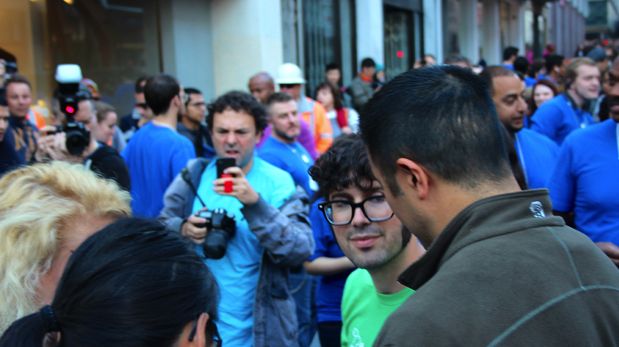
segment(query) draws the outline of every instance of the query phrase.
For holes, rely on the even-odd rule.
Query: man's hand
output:
[[[38,143],[38,149],[36,156],[37,161],[56,160],[74,163],[82,163],[83,158],[71,155],[66,148],[66,136],[64,132],[54,133],[41,136]],[[43,135],[49,132],[56,131],[55,127],[47,126],[40,130]]]
[[[241,168],[237,167],[230,167],[223,172],[232,175],[232,178],[219,178],[214,181],[214,189],[218,194],[236,197],[243,205],[250,205],[254,204],[259,200],[259,196],[246,179],[245,175]],[[225,192],[224,185],[226,181],[232,181],[232,192]]]
[[[206,219],[197,216],[192,214],[187,219],[182,225],[181,232],[182,235],[190,239],[195,243],[199,244],[203,242],[208,232],[206,227],[199,227],[196,225],[202,225],[206,223]]]
[[[595,243],[610,259],[612,261],[616,264],[615,265],[619,266],[619,247],[613,243],[609,242],[599,242]]]

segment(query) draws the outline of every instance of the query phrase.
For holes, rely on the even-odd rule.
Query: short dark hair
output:
[[[208,113],[206,119],[208,128],[212,130],[213,126],[215,113],[221,113],[228,109],[231,109],[237,112],[241,112],[242,111],[250,115],[254,118],[255,126],[257,132],[261,132],[266,128],[267,124],[266,110],[251,94],[241,91],[230,91],[220,96],[213,102],[208,105]]]
[[[491,96],[494,96],[493,78],[505,76],[511,76],[518,77],[518,75],[513,71],[503,66],[497,65],[489,66],[485,68],[479,76],[483,79],[488,86]]]
[[[376,179],[371,170],[366,149],[362,139],[358,134],[341,135],[336,139],[333,144],[324,154],[320,156],[309,170],[309,174],[318,185],[319,189],[316,195],[317,198],[321,197],[325,199],[333,192],[347,188],[351,186],[356,186],[362,190],[370,190],[373,183]]]
[[[504,61],[509,59],[514,56],[517,56],[519,49],[513,46],[507,46],[503,51],[503,59]]]
[[[340,70],[340,68],[339,64],[333,62],[328,64],[327,64],[325,68],[325,72],[327,72],[333,70]]]
[[[275,103],[281,103],[288,102],[294,100],[291,95],[286,93],[280,92],[276,92],[272,94],[271,94],[267,100],[266,105],[270,106]]]
[[[152,111],[155,116],[163,114],[168,111],[171,102],[173,98],[179,95],[180,91],[180,87],[176,79],[169,75],[161,74],[148,78],[144,87],[144,93],[146,102],[148,106]]]
[[[546,73],[549,74],[551,73],[555,66],[560,66],[559,67],[563,65],[564,57],[565,56],[553,54],[546,57],[545,62]]]
[[[515,60],[513,64],[514,70],[519,73],[523,75],[521,76],[526,76],[529,72],[529,64],[530,66],[528,59],[522,56],[518,56]]]
[[[135,94],[144,93],[144,83],[147,79],[148,81],[149,76],[141,76],[136,79],[134,87]]]
[[[361,68],[367,68],[376,67],[376,63],[375,62],[372,58],[366,57],[361,62]]]
[[[373,96],[362,113],[360,125],[362,135],[374,163],[383,172],[390,190],[396,194],[400,191],[393,177],[396,169],[395,161],[402,156],[415,161],[446,181],[471,189],[483,182],[499,182],[511,175],[505,142],[502,136],[500,123],[486,83],[470,71],[456,66],[442,65],[408,71],[396,77]]]
[[[185,89],[184,87],[184,92],[187,96],[187,100],[185,103],[186,107],[189,104],[191,95],[200,95],[204,94],[198,89],[193,87],[186,87]]]
[[[9,78],[5,81],[4,86],[5,90],[8,90],[9,85],[12,84],[24,84],[28,85],[29,89],[32,89],[31,84],[28,79],[24,76],[20,74],[14,74]]]
[[[163,225],[155,221],[128,218],[116,221],[89,237],[71,256],[60,280],[51,305],[54,319],[62,332],[62,345],[77,346],[172,346],[187,324],[196,320],[201,313],[208,313],[211,321],[217,319],[218,291],[215,279],[188,241],[177,233],[168,231]],[[38,312],[18,320],[9,327],[0,341],[0,346],[41,346],[47,331],[44,316]]]

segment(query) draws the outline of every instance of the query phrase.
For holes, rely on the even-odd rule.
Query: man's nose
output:
[[[226,143],[232,145],[236,143],[236,135],[232,132],[231,132],[227,134],[225,138]]]
[[[367,225],[371,223],[371,221],[367,219],[367,218],[363,212],[360,207],[353,209],[353,218],[351,222],[352,225],[356,227],[363,226]]]
[[[523,97],[519,97],[518,100],[518,105],[517,105],[519,113],[520,112],[524,112],[526,111],[528,107],[526,102]]]

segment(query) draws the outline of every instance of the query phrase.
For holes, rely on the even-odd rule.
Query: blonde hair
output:
[[[49,270],[54,256],[64,235],[60,232],[69,218],[86,214],[105,217],[122,217],[131,215],[129,194],[123,191],[113,182],[99,178],[91,171],[80,165],[69,164],[64,162],[53,162],[46,164],[38,164],[21,168],[6,174],[0,180],[0,334],[15,320],[39,309],[36,294],[41,276]]]

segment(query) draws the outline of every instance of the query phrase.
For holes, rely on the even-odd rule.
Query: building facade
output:
[[[313,95],[313,89],[323,78],[325,65],[334,61],[342,67],[344,85],[348,84],[356,74],[362,58],[371,57],[384,68],[388,79],[409,69],[425,54],[433,54],[440,63],[450,54],[466,55],[474,64],[483,59],[489,64],[501,63],[501,50],[508,45],[519,47],[523,54],[531,42],[531,0],[173,0],[0,0],[0,47],[17,57],[19,70],[33,82],[37,99],[48,99],[55,87],[53,77],[55,66],[61,63],[81,64],[84,76],[97,82],[104,99],[116,105],[120,114],[128,113],[132,106],[132,84],[136,77],[163,72],[177,76],[183,85],[201,88],[208,99],[232,89],[245,90],[248,78],[256,72],[266,71],[274,75],[279,65],[285,62],[297,63],[304,71],[307,81],[306,94]],[[584,19],[588,13],[586,0],[562,0],[546,3],[540,16],[543,42],[555,42],[558,52],[569,55],[584,36]]]

